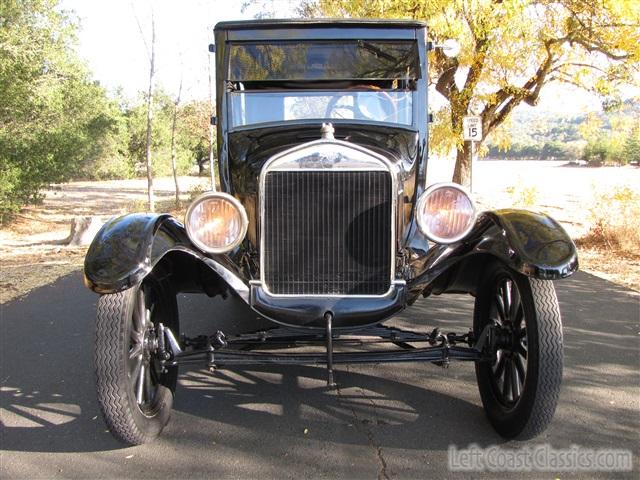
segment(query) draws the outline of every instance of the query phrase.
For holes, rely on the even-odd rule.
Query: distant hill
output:
[[[489,140],[487,158],[498,159],[506,159],[567,160],[579,158],[587,140],[582,138],[579,127],[587,121],[588,114],[575,114],[565,115],[532,108],[513,111],[510,130],[511,138],[511,146],[506,150],[501,150]],[[628,100],[618,107],[608,112],[603,112],[596,114],[600,117],[603,131],[611,131],[611,119],[617,116],[630,116],[640,119],[640,105],[636,102]]]

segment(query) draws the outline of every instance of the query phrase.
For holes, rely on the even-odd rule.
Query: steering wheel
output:
[[[396,103],[389,93],[374,85],[354,85],[356,86],[349,87],[348,90],[361,90],[363,89],[380,92],[383,96],[377,98],[379,101],[383,97],[387,102],[379,102],[381,109],[385,112],[385,116],[382,120],[390,119],[393,123],[398,121],[398,113]],[[379,120],[371,117],[371,115],[363,112],[358,102],[354,100],[354,105],[338,105],[338,101],[352,94],[335,96],[328,102],[325,114],[325,118],[332,118],[331,113],[337,109],[342,109],[354,111],[354,116],[357,117],[366,119]],[[385,105],[390,108],[390,113]]]

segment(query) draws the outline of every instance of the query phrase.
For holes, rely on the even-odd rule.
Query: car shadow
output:
[[[279,366],[222,369],[213,374],[198,367],[181,371],[174,416],[160,440],[166,444],[183,441],[200,442],[213,437],[250,455],[260,448],[260,456],[282,450],[283,445],[272,442],[273,435],[294,445],[313,431],[315,439],[340,445],[371,445],[411,450],[424,449],[445,450],[452,444],[491,445],[502,442],[486,421],[479,401],[472,364],[454,364],[447,371],[431,365],[408,363],[337,368],[338,390],[327,389],[324,368]],[[95,307],[98,297],[84,288],[80,272],[76,272],[1,306],[0,419],[3,450],[41,452],[89,452],[123,448],[106,430],[95,396],[92,355]],[[619,445],[623,442],[637,442],[638,418],[633,406],[602,404],[585,396],[585,391],[604,388],[614,391],[638,387],[638,299],[634,295],[605,281],[582,273],[557,284],[565,321],[566,367],[563,391],[557,416],[544,438],[562,443],[583,441],[595,445]],[[263,328],[270,323],[256,320],[256,315],[240,303],[207,298],[203,295],[182,295],[179,301],[183,328],[189,334],[222,330],[229,334]],[[421,300],[393,320],[395,324],[419,330],[438,325],[445,331],[468,328],[474,299],[457,295]],[[251,439],[226,433],[240,428],[251,432]]]

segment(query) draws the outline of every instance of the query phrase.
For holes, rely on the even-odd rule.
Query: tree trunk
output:
[[[181,96],[182,86],[183,83],[181,78],[178,94],[174,103],[174,109],[172,122],[171,137],[171,160],[173,175],[175,186],[175,204],[177,208],[179,205],[179,199],[180,193],[178,179],[177,175],[176,154],[176,145],[175,138],[176,134],[177,114]]]
[[[94,216],[82,216],[80,217],[75,217],[72,221],[69,237],[58,243],[60,243],[71,246],[85,246],[90,244],[97,233],[105,222],[100,217]]]
[[[146,163],[148,186],[148,205],[150,213],[155,211],[155,202],[153,184],[152,159],[152,138],[153,116],[153,87],[155,60],[155,24],[152,10],[152,35],[150,61],[150,68],[149,83],[147,103],[147,120],[146,143]]]
[[[462,150],[457,150],[456,159],[452,181],[461,185],[467,188],[471,188],[472,151],[471,142],[465,141]]]

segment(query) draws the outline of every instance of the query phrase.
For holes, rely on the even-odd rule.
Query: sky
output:
[[[61,0],[61,8],[70,12],[78,19],[80,26],[78,34],[80,56],[86,60],[96,79],[111,92],[120,87],[128,98],[134,99],[142,91],[148,89],[149,65],[149,54],[151,34],[151,13],[153,9],[156,27],[156,81],[168,93],[176,95],[182,78],[183,84],[182,98],[186,100],[209,97],[208,74],[209,63],[215,76],[213,57],[208,51],[208,45],[213,42],[213,27],[218,21],[250,19],[260,13],[263,5],[275,5],[275,15],[280,18],[291,17],[298,0],[261,0],[243,11],[245,0]],[[555,112],[577,113],[599,109],[600,105],[595,97],[574,88],[551,85],[544,88],[537,109]],[[533,108],[522,105],[521,109]]]
[[[213,26],[220,21],[254,18],[260,9],[255,7],[248,8],[243,12],[242,6],[247,0],[61,0],[62,10],[70,11],[80,21],[78,52],[87,62],[96,80],[111,91],[121,86],[126,96],[132,98],[147,88],[149,76],[149,53],[151,45],[151,13],[153,9],[156,28],[156,80],[165,90],[173,94],[177,93],[181,78],[183,79],[183,98],[206,98],[208,94],[208,61],[214,66],[213,57],[208,51],[208,45],[213,42]],[[288,16],[296,2],[292,0],[275,0],[279,15]]]

